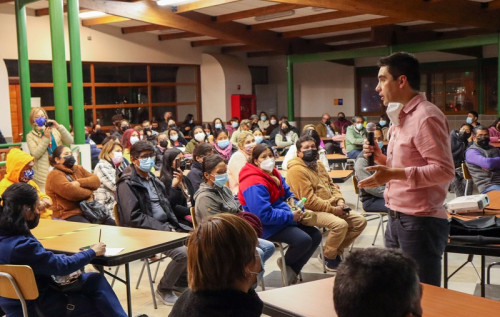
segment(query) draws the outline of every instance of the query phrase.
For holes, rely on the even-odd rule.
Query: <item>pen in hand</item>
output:
[[[102,229],[100,229],[99,233],[99,237],[98,241],[100,244],[101,240],[101,237]]]

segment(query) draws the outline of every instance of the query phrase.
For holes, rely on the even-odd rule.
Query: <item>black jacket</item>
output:
[[[257,317],[261,316],[263,307],[263,303],[258,296],[256,292],[252,289],[247,293],[235,290],[209,291],[200,291],[194,292],[188,289],[179,298],[173,307],[169,317]]]
[[[457,130],[452,130],[450,134],[451,142],[451,149],[455,168],[461,167],[461,163],[465,161],[465,153],[468,147],[469,147],[469,143],[466,141],[461,140],[458,134],[460,132]]]
[[[164,194],[165,190],[164,185],[151,172],[148,176],[152,178],[158,194],[162,208],[167,214],[168,222],[162,223],[153,217],[150,199],[147,188],[142,184],[136,171],[134,166],[130,165],[125,169],[117,182],[117,203],[121,225],[125,226],[148,229],[170,231],[173,229],[179,231],[185,231],[191,229],[186,226],[179,224],[170,206],[170,204]]]
[[[195,193],[196,193],[200,186],[203,180],[202,164],[195,160],[193,160],[190,171],[187,175],[187,177],[190,181],[192,185],[193,191]]]

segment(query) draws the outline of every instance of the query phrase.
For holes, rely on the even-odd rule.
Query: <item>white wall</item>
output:
[[[0,50],[0,111],[3,115],[0,116],[0,129],[2,133],[5,137],[12,137],[12,129],[11,122],[10,105],[9,90],[7,69],[2,57],[2,50]]]

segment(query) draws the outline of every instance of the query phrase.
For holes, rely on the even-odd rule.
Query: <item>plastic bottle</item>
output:
[[[306,200],[306,198],[304,197],[296,203],[296,207],[299,209],[302,209],[304,207]]]

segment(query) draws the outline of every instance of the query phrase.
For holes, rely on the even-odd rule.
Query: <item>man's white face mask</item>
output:
[[[397,125],[399,125],[399,115],[404,106],[402,103],[392,102],[391,101],[388,105],[386,113],[390,120],[392,124]]]

